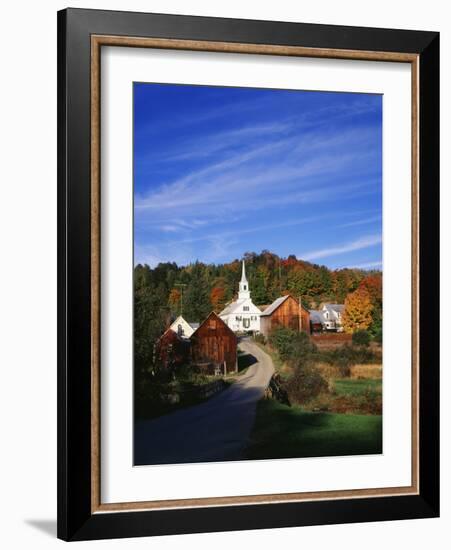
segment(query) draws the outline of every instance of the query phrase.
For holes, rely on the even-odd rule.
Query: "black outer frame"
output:
[[[58,537],[65,540],[78,540],[221,531],[434,517],[439,516],[439,336],[436,323],[427,323],[426,317],[439,319],[439,33],[430,32],[351,27],[94,10],[69,9],[58,12]],[[90,253],[90,34],[216,41],[388,52],[412,53],[420,55],[419,118],[420,167],[419,190],[419,236],[420,380],[419,401],[420,495],[401,496],[183,509],[101,513],[91,514],[91,309]]]

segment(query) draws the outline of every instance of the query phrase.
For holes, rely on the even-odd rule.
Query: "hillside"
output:
[[[198,262],[185,266],[179,266],[174,263],[162,263],[154,268],[144,265],[137,265],[134,270],[135,367],[141,368],[152,360],[153,344],[171,320],[181,312],[183,305],[183,316],[190,322],[198,322],[205,318],[212,310],[219,312],[236,294],[241,273],[240,258],[224,264],[205,264]],[[259,254],[248,251],[243,257],[246,262],[246,271],[253,302],[257,305],[269,304],[281,295],[289,293],[301,299],[304,305],[309,308],[315,308],[322,302],[344,303],[347,296],[360,287],[364,287],[372,296],[374,301],[381,310],[382,275],[380,271],[366,271],[359,269],[347,269],[331,270],[326,267],[297,259],[293,254],[284,259],[268,251],[263,251]]]

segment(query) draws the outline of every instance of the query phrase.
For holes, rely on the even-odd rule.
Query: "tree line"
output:
[[[236,296],[241,275],[241,260],[237,259],[231,262],[217,265],[198,262],[185,266],[179,266],[173,262],[161,263],[152,268],[147,265],[137,265],[134,270],[134,318],[135,368],[141,371],[153,363],[153,347],[156,340],[175,317],[182,313],[188,322],[200,322],[213,310],[218,313]],[[347,269],[331,270],[326,267],[301,260],[292,255],[284,258],[265,250],[259,254],[251,252],[245,254],[243,258],[246,262],[246,273],[254,303],[261,306],[272,303],[279,296],[288,293],[301,300],[307,308],[313,309],[323,302],[344,303],[346,307],[344,318],[345,329],[351,332],[364,328],[375,334],[382,329],[382,274],[378,271],[369,272],[358,269]]]

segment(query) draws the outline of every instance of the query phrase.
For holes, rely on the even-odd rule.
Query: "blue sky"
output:
[[[265,248],[283,257],[293,254],[299,258],[334,268],[348,267],[381,268],[382,250],[382,96],[378,95],[134,83],[134,178],[135,264],[144,263],[154,266],[163,261],[174,261],[183,266],[195,261],[222,263],[241,257],[247,251],[259,252]]]

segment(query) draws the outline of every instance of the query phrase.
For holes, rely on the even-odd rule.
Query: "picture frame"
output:
[[[430,32],[368,28],[76,9],[58,11],[58,537],[64,540],[80,540],[206,532],[435,517],[439,514],[439,283],[439,33]],[[100,495],[100,287],[101,283],[100,250],[101,194],[100,177],[100,51],[105,46],[121,48],[147,48],[182,51],[197,51],[296,57],[395,62],[410,64],[412,72],[411,92],[412,110],[412,312],[412,486],[321,492],[244,496],[232,495],[220,498],[103,504]]]

